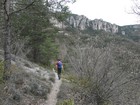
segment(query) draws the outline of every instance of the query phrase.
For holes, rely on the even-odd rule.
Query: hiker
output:
[[[61,78],[61,72],[63,68],[63,65],[60,59],[58,59],[56,64],[56,68],[58,75],[59,81]]]

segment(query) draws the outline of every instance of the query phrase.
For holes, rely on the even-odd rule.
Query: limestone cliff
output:
[[[118,33],[119,26],[115,24],[113,24],[106,22],[101,19],[99,19],[91,20],[82,15],[81,16],[77,15],[71,15],[67,20],[70,25],[75,28],[77,28],[81,30],[84,30],[88,28],[95,30],[103,30],[107,32],[116,33]]]
[[[107,32],[110,32],[115,34],[124,35],[129,35],[138,34],[139,32],[140,26],[139,24],[135,25],[120,26],[115,24],[112,24],[101,19],[97,19],[91,20],[86,17],[82,15],[71,14],[67,19],[66,22],[60,22],[55,18],[51,18],[50,20],[53,25],[54,23],[54,26],[61,29],[62,27],[63,29],[70,26],[77,29],[82,30],[90,29],[91,30],[103,30]],[[65,24],[66,23],[68,24]]]

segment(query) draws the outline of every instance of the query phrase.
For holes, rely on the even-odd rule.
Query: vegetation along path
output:
[[[57,72],[56,74],[54,70],[55,76],[55,84],[54,82],[53,87],[50,94],[49,93],[48,100],[46,102],[47,104],[45,105],[56,105],[57,101],[57,95],[59,91],[59,89],[61,85],[62,81],[58,79]]]

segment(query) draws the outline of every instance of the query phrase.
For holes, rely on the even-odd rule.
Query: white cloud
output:
[[[84,15],[90,19],[92,19],[92,20],[96,18],[99,19],[103,19],[103,20],[108,22],[117,24],[118,25],[125,25],[134,24],[138,24],[138,19],[136,15],[132,14],[130,14],[131,10],[131,5],[132,7],[133,3],[131,0],[77,0],[76,3],[70,5],[70,9],[72,12],[73,13],[81,15]]]

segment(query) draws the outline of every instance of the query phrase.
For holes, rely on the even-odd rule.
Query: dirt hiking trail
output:
[[[46,105],[56,105],[57,101],[57,95],[59,91],[62,81],[63,80],[59,80],[58,77],[57,73],[53,70],[55,74],[55,83],[54,83],[51,91],[49,95],[48,94],[48,98],[46,102]]]

